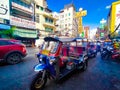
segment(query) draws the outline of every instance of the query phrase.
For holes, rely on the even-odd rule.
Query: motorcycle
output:
[[[115,60],[120,60],[120,51],[118,51],[116,50],[112,55],[112,59]]]
[[[108,60],[112,59],[111,55],[112,56],[114,52],[114,51],[113,47],[109,46],[105,48],[103,48],[103,50],[101,52],[101,58],[104,60]]]
[[[73,71],[77,69],[80,70],[82,69],[83,71],[87,69],[88,62],[88,58],[86,52],[83,47],[79,46],[78,43],[81,43],[79,39],[78,41],[78,38],[70,39],[71,40],[58,39],[60,38],[45,37],[44,40],[46,42],[44,42],[42,47],[39,53],[36,55],[39,61],[39,65],[38,63],[34,68],[34,71],[38,73],[32,82],[31,87],[32,90],[38,90],[42,89],[45,85],[47,81],[47,79],[58,81],[60,80],[67,75]]]
[[[120,53],[115,50],[114,49],[112,46],[109,46],[105,48],[104,47],[101,53],[101,58],[104,60],[112,60],[119,59]]]
[[[95,45],[91,45],[88,49],[88,56],[89,58],[96,57],[97,53],[96,46]]]

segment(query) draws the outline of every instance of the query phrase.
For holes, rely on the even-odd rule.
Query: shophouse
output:
[[[40,34],[40,37],[44,37],[54,33],[56,29],[55,25],[56,19],[57,18],[54,18],[52,14],[52,10],[49,9],[47,3],[47,1],[45,0],[34,0],[35,8],[35,15],[36,27]]]
[[[10,4],[9,0],[3,0],[5,1],[1,0],[0,1],[0,38],[4,38],[9,37],[5,34],[3,33],[6,32],[11,28],[10,23]]]
[[[15,30],[14,31],[13,35],[15,39],[19,39],[20,40],[27,45],[34,45],[35,39],[36,39],[38,34],[37,33],[35,22],[35,15],[34,17],[35,13],[34,8],[34,2],[33,4],[32,0],[10,0],[10,24],[12,28],[13,26]]]
[[[64,35],[68,32],[68,33],[72,34],[76,29],[77,31],[77,27],[75,25],[75,19],[74,21],[76,12],[74,5],[72,4],[67,4],[69,5],[65,5],[64,7],[65,8],[61,10],[59,14],[59,28]],[[77,25],[77,22],[76,23]]]

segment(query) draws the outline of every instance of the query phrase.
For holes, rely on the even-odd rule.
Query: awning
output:
[[[0,29],[3,29],[6,30],[4,29],[8,30],[12,27],[11,26],[3,24],[0,24]]]
[[[31,30],[19,28],[15,28],[17,29],[14,31],[14,36],[17,37],[30,38],[37,38],[37,30]]]

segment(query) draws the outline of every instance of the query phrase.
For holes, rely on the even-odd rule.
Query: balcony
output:
[[[30,9],[20,5],[14,2],[12,2],[12,9],[14,9],[27,13],[32,15],[33,13],[33,9]]]
[[[34,2],[35,4],[43,7],[46,8],[48,7],[46,0],[34,0]]]

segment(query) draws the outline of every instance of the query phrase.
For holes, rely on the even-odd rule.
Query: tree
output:
[[[0,35],[6,35],[10,38],[13,38],[14,29],[15,31],[16,27],[14,26],[12,27],[8,30],[2,30],[0,31]]]

